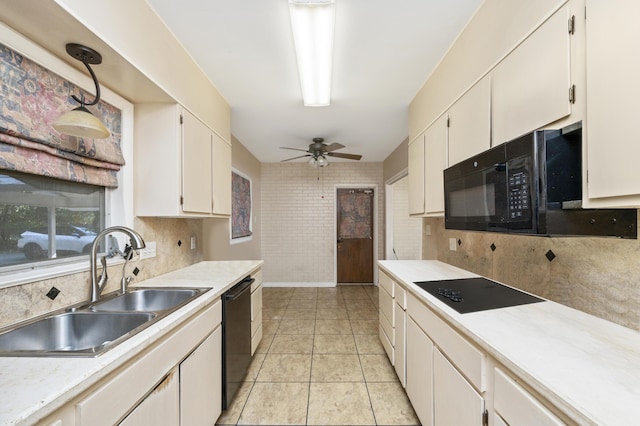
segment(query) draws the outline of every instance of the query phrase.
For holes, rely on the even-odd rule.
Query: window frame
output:
[[[101,85],[101,99],[121,110],[121,147],[125,163],[117,174],[118,180],[118,188],[105,188],[105,227],[116,225],[134,227],[133,169],[134,105],[108,88]],[[92,78],[71,66],[4,24],[0,22],[0,41],[8,47],[66,79],[79,87],[92,93],[95,89]],[[0,289],[26,283],[89,271],[90,265],[86,256],[55,259],[0,268]],[[122,263],[122,259],[113,259],[109,260],[109,265]],[[113,234],[123,244],[125,240],[121,234]]]

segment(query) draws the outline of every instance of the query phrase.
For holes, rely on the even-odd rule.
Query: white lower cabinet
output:
[[[405,281],[393,280],[382,268],[379,273],[380,281],[380,337],[417,416],[423,426],[476,425],[481,426],[555,426],[564,425],[567,418],[561,410],[548,402],[508,368],[504,360],[499,361],[476,343],[473,338],[455,326],[455,319],[429,304],[429,296],[421,294],[421,290]],[[393,325],[387,316],[393,314]],[[392,335],[394,339],[392,345],[390,339]],[[389,329],[393,331],[388,338]],[[393,296],[388,293],[391,288]]]
[[[253,356],[263,336],[262,327],[262,308],[263,304],[262,293],[263,292],[262,277],[261,271],[258,271],[254,277],[255,280],[251,287],[251,355]]]
[[[406,342],[406,392],[420,420],[423,425],[482,425],[485,418],[485,408],[484,396],[487,384],[484,372],[486,368],[486,356],[413,295],[407,292]]]
[[[202,344],[181,363],[179,368],[180,376],[180,426],[205,426],[214,424],[220,415],[222,396],[221,392],[222,374],[222,328],[220,325]]]
[[[120,424],[120,426],[145,426],[149,425],[166,426],[173,426],[179,424],[180,420],[179,394],[178,377],[176,369],[173,369],[156,387]]]
[[[396,302],[395,307],[395,335],[394,358],[394,368],[402,386],[406,388],[406,312],[401,304]]]
[[[512,378],[497,367],[494,371],[494,421],[497,417],[499,420],[496,424],[518,425],[529,426],[556,426],[565,424],[536,398],[521,386]]]
[[[151,347],[131,360],[61,408],[37,423],[39,425],[74,426],[151,425],[183,426],[198,425],[214,425],[221,412],[222,341],[221,336],[222,304],[219,300],[201,310]]]
[[[434,424],[433,389],[433,351],[434,347],[433,343],[429,338],[420,328],[411,317],[407,317],[406,362],[407,375],[406,386],[406,392],[420,421],[423,426],[429,426]]]
[[[436,347],[433,354],[434,385],[434,425],[482,426],[483,422],[484,410],[484,399],[469,383],[461,374],[445,357]]]

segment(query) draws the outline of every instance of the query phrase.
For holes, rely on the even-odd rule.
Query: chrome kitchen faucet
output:
[[[145,243],[141,235],[132,229],[122,226],[114,226],[105,229],[98,234],[92,243],[90,255],[90,269],[91,275],[90,280],[90,302],[96,302],[99,298],[102,291],[106,285],[108,277],[107,273],[106,256],[101,257],[102,272],[99,278],[98,276],[96,263],[97,257],[97,253],[99,242],[107,235],[114,232],[120,232],[126,235],[130,238],[130,242],[131,250],[136,250],[145,248]]]

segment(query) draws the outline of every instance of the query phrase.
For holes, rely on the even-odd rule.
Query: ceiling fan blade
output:
[[[300,151],[307,152],[309,151],[305,149],[292,148],[288,147],[280,147],[280,149],[284,149]]]
[[[329,152],[344,148],[345,146],[339,143],[333,143],[323,147],[323,149],[325,152]]]
[[[362,155],[351,154],[343,153],[339,153],[327,152],[326,155],[329,156],[338,158],[342,158],[354,160],[360,160],[362,157]]]
[[[311,157],[311,154],[307,154],[305,155],[299,156],[283,160],[281,160],[281,162],[285,162],[301,158],[307,157]]]

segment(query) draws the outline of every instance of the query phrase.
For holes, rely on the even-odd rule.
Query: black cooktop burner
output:
[[[415,282],[414,283],[461,314],[506,307],[541,302],[545,300],[485,278],[479,277],[475,278],[434,281]]]

